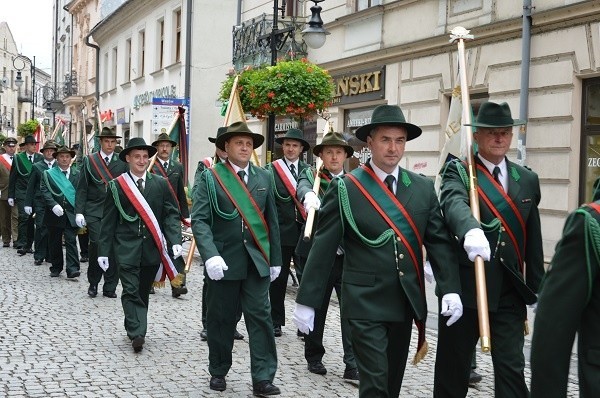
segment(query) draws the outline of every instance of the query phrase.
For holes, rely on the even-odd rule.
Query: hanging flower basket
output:
[[[321,112],[329,107],[333,101],[334,87],[331,77],[327,71],[303,58],[299,60],[283,61],[274,66],[263,67],[256,69],[246,69],[240,75],[238,82],[238,89],[243,109],[257,118],[265,118],[270,113],[277,115],[289,115],[299,119]],[[225,101],[229,99],[233,83],[234,77],[230,76],[223,82],[220,94],[220,98]]]

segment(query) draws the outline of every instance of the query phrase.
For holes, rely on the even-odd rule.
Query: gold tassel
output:
[[[413,365],[417,365],[420,361],[424,359],[424,358],[427,354],[428,350],[428,344],[426,340],[425,339],[422,346],[415,355],[412,362]]]
[[[181,273],[179,273],[174,279],[170,281],[171,286],[177,288],[181,287],[183,285],[184,281],[184,277],[185,275]]]
[[[78,235],[82,235],[87,233],[87,227],[85,226],[83,227],[78,229],[76,234]]]
[[[165,286],[165,282],[163,281],[154,281],[153,283],[153,287],[158,288],[164,288]]]

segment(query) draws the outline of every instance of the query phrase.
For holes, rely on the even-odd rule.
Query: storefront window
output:
[[[348,171],[355,169],[365,163],[369,159],[371,155],[370,151],[367,147],[366,143],[356,138],[355,133],[358,128],[371,122],[371,116],[375,106],[372,107],[346,110],[344,117],[344,127],[343,134],[348,143],[354,148],[354,155],[348,162],[346,169]]]
[[[580,177],[580,203],[591,202],[594,195],[594,184],[596,180],[600,178],[600,78],[595,78],[584,81],[583,90],[583,106],[582,129],[582,161]]]
[[[310,145],[312,149],[316,144],[316,136],[317,116],[311,116],[300,121],[287,117],[276,117],[275,130],[275,138],[286,136],[285,133],[291,128],[296,128],[302,130],[304,134],[304,138]],[[283,157],[283,153],[282,146],[275,141],[272,161]],[[309,164],[313,164],[313,157],[312,150],[309,151],[302,154],[301,159]]]

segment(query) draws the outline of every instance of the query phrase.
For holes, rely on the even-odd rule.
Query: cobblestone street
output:
[[[207,343],[200,340],[201,322],[201,270],[198,257],[188,277],[189,294],[178,299],[171,298],[170,289],[157,289],[150,302],[149,328],[144,349],[140,354],[134,354],[123,327],[123,316],[120,300],[99,296],[91,300],[87,295],[86,264],[82,264],[82,275],[77,282],[68,280],[63,272],[59,278],[49,278],[48,264],[34,267],[32,254],[20,258],[12,248],[0,249],[1,286],[0,291],[0,315],[3,321],[0,336],[0,395],[11,397],[251,397],[251,387],[247,334],[243,326],[239,329],[247,338],[235,343],[233,366],[227,378],[227,390],[220,394],[208,388]],[[288,319],[283,336],[277,339],[279,366],[274,383],[282,389],[282,397],[357,397],[359,389],[341,379],[344,368],[339,340],[339,310],[336,302],[330,307],[326,340],[327,353],[323,361],[329,372],[324,377],[307,372],[302,342],[297,336],[291,320],[295,288],[289,288],[287,301]],[[417,367],[408,364],[401,395],[408,397],[431,397],[432,393],[436,338],[433,287],[429,286],[428,298],[430,310],[427,333],[430,354]],[[490,355],[478,354],[478,370],[484,377],[477,387],[469,390],[469,397],[493,397],[493,379]],[[572,397],[578,396],[576,377],[572,375],[569,390]],[[410,356],[415,353],[416,328]]]

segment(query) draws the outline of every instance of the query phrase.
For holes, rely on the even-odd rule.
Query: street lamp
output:
[[[323,21],[321,18],[320,13],[323,8],[317,4],[325,0],[311,0],[315,4],[310,8],[311,12],[311,17],[308,23],[309,26],[302,31],[303,38],[306,43],[310,48],[317,49],[323,46],[326,39],[326,35],[331,34],[323,28]]]
[[[15,84],[19,89],[23,85],[24,81],[22,77],[22,70],[24,70],[26,66],[26,61],[28,61],[30,65],[30,72],[32,81],[31,86],[32,99],[31,114],[31,118],[34,119],[34,111],[36,103],[34,94],[35,78],[35,56],[33,57],[33,61],[25,55],[18,55],[13,58],[13,66],[17,71],[17,75],[15,79]],[[16,60],[21,60],[22,65],[21,67],[17,66]]]

